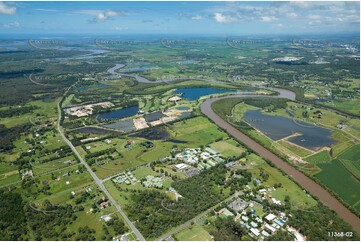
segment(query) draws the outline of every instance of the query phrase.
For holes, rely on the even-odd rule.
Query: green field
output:
[[[360,184],[358,180],[354,178],[350,172],[346,169],[338,159],[334,159],[329,163],[320,163],[316,164],[323,170],[314,176],[319,180],[326,186],[337,194],[339,197],[356,210],[359,211],[360,191],[359,193]]]
[[[360,147],[358,144],[351,147],[336,157],[342,162],[342,163],[356,178],[360,179]]]
[[[210,147],[214,149],[222,154],[222,156],[229,157],[236,156],[236,157],[241,155],[245,150],[242,146],[237,147],[237,146],[233,144],[232,140],[226,140],[224,141],[220,141],[210,144]]]
[[[331,158],[328,151],[324,150],[326,151],[322,151],[314,155],[307,157],[306,160],[307,161],[312,163],[315,164],[329,163],[331,160]]]
[[[178,233],[174,236],[175,238],[176,239],[180,241],[211,241],[213,240],[211,235],[200,225],[198,224],[194,224],[194,225],[190,227],[185,229]]]

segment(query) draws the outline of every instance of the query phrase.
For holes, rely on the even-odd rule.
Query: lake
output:
[[[139,107],[137,106],[130,106],[132,107],[128,107],[117,110],[112,111],[104,113],[98,114],[98,118],[101,120],[108,120],[119,119],[123,118],[130,117],[137,114],[139,110]]]
[[[199,97],[212,94],[221,93],[231,92],[235,92],[235,90],[223,89],[207,87],[194,87],[190,88],[180,88],[175,90],[175,93],[179,94],[181,93],[182,94],[182,98],[184,98],[190,101],[193,101],[198,99]]]
[[[280,116],[268,115],[263,113],[259,110],[249,110],[244,114],[243,119],[252,126],[260,131],[273,140],[278,140],[284,138],[293,134],[298,133],[302,135],[298,136],[295,136],[288,139],[289,141],[293,143],[309,149],[316,150],[320,148],[325,146],[329,146],[335,142],[331,137],[331,131],[327,129],[313,125],[300,121]]]

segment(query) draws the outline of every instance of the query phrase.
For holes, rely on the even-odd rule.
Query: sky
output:
[[[290,2],[205,2],[86,2],[5,2],[0,2],[0,35],[5,34],[111,34],[119,35],[125,34],[229,34],[240,35],[263,34],[288,34],[347,33],[359,33],[360,27],[360,5],[359,1],[349,2],[336,1],[330,2],[294,1]]]

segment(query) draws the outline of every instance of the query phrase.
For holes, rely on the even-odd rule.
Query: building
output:
[[[236,162],[232,162],[234,161],[226,163],[226,166],[227,168],[235,166]]]
[[[205,151],[213,155],[217,155],[220,153],[215,150],[209,147],[208,147],[204,149],[206,150]]]
[[[271,214],[268,214],[265,218],[268,222],[272,222],[276,217],[275,215],[270,213]]]
[[[230,208],[237,212],[242,211],[248,207],[248,203],[240,198],[238,198],[232,202],[228,204]]]
[[[251,223],[250,221],[250,225],[254,228],[257,228],[258,226],[258,224],[252,221]]]
[[[260,234],[260,231],[259,230],[255,228],[251,228],[250,230],[257,238]]]
[[[183,163],[179,163],[181,164],[177,164],[176,167],[178,170],[182,170],[188,168],[189,166]]]
[[[271,235],[269,233],[264,230],[262,230],[261,233],[264,237],[268,237]]]
[[[274,233],[276,230],[277,229],[272,226],[266,223],[265,224],[264,228],[270,232],[270,233]]]
[[[103,208],[103,209],[109,206],[108,202],[104,201],[101,203],[100,204],[101,208]]]
[[[281,227],[283,227],[285,225],[285,221],[281,219],[275,219],[274,222],[275,223]]]

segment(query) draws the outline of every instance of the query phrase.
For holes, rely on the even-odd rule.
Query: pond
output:
[[[102,135],[109,134],[119,134],[119,132],[115,131],[108,130],[99,128],[91,127],[87,127],[83,128],[77,129],[72,132],[77,133],[81,133],[98,134]]]
[[[122,121],[121,121],[109,124],[103,125],[104,127],[113,129],[120,130],[126,132],[130,132],[135,130],[135,127],[133,123],[133,120],[124,120]]]
[[[137,114],[139,110],[139,106],[135,105],[137,106],[133,106],[120,109],[104,113],[98,114],[98,118],[101,120],[110,120],[119,119],[123,118],[130,117]]]
[[[145,138],[149,140],[163,140],[168,138],[169,136],[168,132],[165,131],[160,129],[150,129],[152,130],[147,130],[134,134],[130,135],[130,137],[140,137]]]
[[[279,116],[270,115],[264,114],[259,110],[249,110],[243,115],[243,119],[252,126],[260,131],[273,140],[278,140],[284,138],[293,134],[298,133],[302,135],[292,137],[287,140],[293,143],[309,149],[316,150],[326,146],[329,146],[335,142],[331,137],[331,131],[327,129],[310,124],[290,118]]]
[[[181,93],[182,94],[182,98],[184,98],[190,101],[193,101],[198,99],[199,97],[212,94],[216,94],[230,92],[235,92],[235,90],[224,89],[207,87],[194,87],[190,88],[180,88],[175,90],[175,93],[179,94]]]

